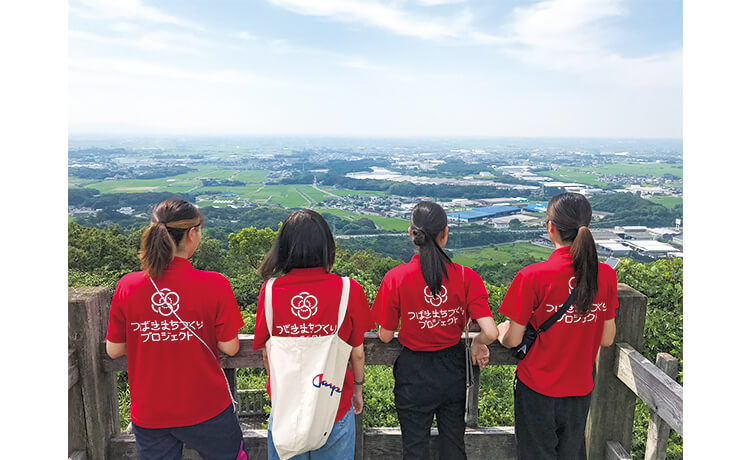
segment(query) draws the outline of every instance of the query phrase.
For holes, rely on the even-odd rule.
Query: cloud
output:
[[[101,20],[145,22],[149,23],[169,24],[195,30],[205,30],[202,26],[192,21],[182,19],[166,13],[158,9],[146,5],[140,0],[77,0],[69,5],[69,11],[77,16],[88,19]]]
[[[410,36],[428,40],[473,40],[477,38],[487,41],[491,39],[491,34],[483,34],[471,29],[472,16],[467,9],[447,19],[443,18],[430,18],[419,16],[391,4],[386,4],[371,0],[358,0],[354,1],[340,0],[318,0],[314,1],[300,0],[268,0],[272,4],[298,14],[322,17],[329,17],[338,21],[356,23],[362,23],[387,30],[399,35]],[[495,41],[500,39],[494,36]]]
[[[514,8],[505,30],[513,45],[502,49],[504,53],[535,67],[559,70],[581,75],[588,79],[632,86],[675,86],[681,84],[682,55],[681,50],[640,57],[626,57],[611,48],[608,37],[612,35],[610,20],[624,16],[628,13],[621,0],[546,0],[530,6]]]
[[[421,5],[426,6],[434,6],[450,4],[464,3],[467,1],[465,0],[420,0],[416,1]]]
[[[281,78],[263,76],[247,70],[231,69],[201,70],[157,64],[141,60],[131,59],[85,58],[69,59],[69,70],[89,74],[100,74],[121,75],[125,74],[153,79],[170,80],[178,80],[213,83],[218,84],[232,84],[267,88],[280,87],[294,87],[298,84]]]
[[[174,42],[182,43],[195,42],[191,37],[170,33],[165,31],[161,31],[150,33],[145,33],[137,37],[130,37],[126,38],[105,36],[89,32],[74,30],[69,30],[68,34],[69,38],[91,41],[106,44],[134,47],[149,50],[154,50],[193,54],[196,52],[195,48],[189,48],[184,46],[176,45]]]

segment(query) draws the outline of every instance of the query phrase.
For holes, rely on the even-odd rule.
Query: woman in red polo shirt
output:
[[[563,306],[575,287],[574,302],[557,322],[539,335],[525,358],[518,363],[514,385],[515,429],[519,460],[586,459],[584,432],[593,384],[592,372],[595,359],[600,347],[612,345],[615,333],[615,312],[618,306],[616,273],[610,266],[599,262],[593,237],[588,227],[592,214],[591,206],[585,196],[575,193],[562,193],[549,201],[546,213],[548,236],[556,248],[547,260],[523,268],[512,281],[498,311],[510,319],[497,326],[501,345],[512,347],[520,345],[527,323],[536,329]]]
[[[409,262],[391,269],[384,277],[372,306],[373,314],[379,326],[379,338],[386,343],[390,342],[398,328],[398,339],[403,348],[393,367],[394,379],[394,398],[402,434],[403,459],[430,459],[429,438],[433,417],[437,418],[440,459],[465,459],[464,420],[466,388],[465,346],[461,338],[468,319],[476,320],[482,330],[471,343],[472,354],[481,367],[486,365],[489,354],[486,346],[497,338],[497,330],[488,305],[488,296],[483,281],[475,271],[452,262],[443,250],[448,238],[447,215],[437,203],[424,201],[417,204],[411,214],[409,233],[419,252]]]
[[[184,443],[196,450],[205,459],[247,459],[242,444],[242,433],[235,414],[227,381],[217,359],[219,350],[233,356],[239,349],[238,331],[244,324],[227,278],[218,273],[194,269],[188,259],[200,244],[203,216],[196,206],[181,199],[169,199],[154,207],[150,226],[142,236],[139,256],[144,270],[126,275],[117,283],[111,305],[107,335],[106,351],[113,359],[126,354],[131,403],[131,420],[140,459],[181,459]]]
[[[336,460],[353,458],[355,446],[355,424],[354,415],[362,412],[363,405],[362,386],[364,382],[364,333],[376,326],[370,316],[369,305],[363,289],[356,281],[330,273],[335,259],[335,243],[331,231],[323,217],[315,211],[304,209],[291,213],[282,224],[276,240],[259,268],[260,276],[267,280],[262,286],[258,299],[253,349],[262,349],[268,377],[267,390],[272,401],[272,410],[268,425],[268,460],[280,458],[272,432],[275,423],[284,423],[283,418],[277,422],[279,406],[275,405],[271,387],[273,377],[270,366],[290,366],[291,373],[284,376],[296,375],[301,363],[271,363],[266,347],[271,345],[271,339],[324,337],[335,334],[348,345],[348,368],[344,369],[343,382],[340,386],[330,382],[331,378],[326,374],[315,375],[310,381],[295,381],[291,383],[301,389],[313,388],[339,398],[332,428],[324,434],[329,437],[321,447],[295,455],[291,459]],[[299,429],[303,422],[296,418],[287,428],[279,426],[274,431],[282,435],[282,429]],[[267,325],[266,300],[271,297],[271,334]],[[298,417],[309,417],[313,407],[303,407]],[[283,384],[283,380],[276,380],[277,384]],[[287,405],[288,400],[277,403]],[[348,287],[348,293],[344,293],[344,287]],[[300,346],[305,347],[306,340]]]

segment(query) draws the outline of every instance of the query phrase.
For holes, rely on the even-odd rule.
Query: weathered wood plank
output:
[[[85,451],[84,451],[76,450],[78,451],[74,451],[69,454],[68,460],[87,460],[87,457]]]
[[[474,384],[470,387],[467,395],[468,403],[468,413],[466,419],[466,426],[472,428],[478,428],[479,408],[478,410],[479,404],[480,371],[479,366],[474,365],[473,368],[475,379]]]
[[[388,344],[382,343],[375,332],[367,332],[364,339],[365,365],[393,365],[402,348],[397,336]],[[261,351],[252,350],[253,334],[239,334],[240,348],[237,354],[231,357],[220,353],[220,366],[227,369],[234,368],[264,368]],[[496,341],[489,345],[490,353],[489,365],[498,365],[517,364],[517,360],[510,355],[507,349]],[[127,364],[125,356],[113,360],[106,355],[105,344],[101,343],[99,347],[103,362],[104,369],[110,372],[126,370]],[[471,332],[471,338],[479,333]]]
[[[636,397],[613,373],[617,351],[615,346],[601,348],[595,364],[594,386],[591,397],[591,404],[586,424],[586,440],[587,458],[596,460],[604,458],[607,441],[618,441],[628,452],[632,447],[633,426]],[[643,332],[645,321],[647,299],[644,295],[621,282],[618,287],[619,306],[615,320],[617,330],[614,342],[628,342],[637,350],[641,349],[643,341]]]
[[[616,346],[619,352],[616,356],[615,366],[614,370],[616,375],[626,386],[649,406],[661,418],[674,430],[682,436],[683,430],[683,388],[666,374],[645,358],[627,343],[617,343]]]
[[[671,430],[668,424],[653,410],[651,410],[647,438],[644,460],[665,460],[669,436]],[[679,361],[674,357],[667,353],[657,353],[656,367],[665,372],[671,379],[675,379],[678,373],[679,367]]]
[[[83,404],[83,420],[77,419],[75,414],[69,413],[68,418],[69,425],[86,427],[86,450],[88,457],[98,459],[106,457],[108,439],[119,429],[119,417],[117,407],[117,395],[114,375],[104,370],[100,344],[104,342],[108,317],[110,297],[107,288],[69,288],[69,345],[73,343],[77,353],[80,385]]]
[[[75,354],[75,350],[71,348],[68,351],[68,390],[79,381],[79,371]]]
[[[489,428],[466,429],[465,439],[468,458],[474,460],[505,460],[515,459],[516,453],[515,435],[513,427],[493,427]],[[401,436],[399,428],[368,428],[363,431],[363,459],[370,460],[401,458]],[[267,430],[261,430],[243,429],[244,447],[249,460],[259,460],[267,458]],[[120,432],[110,439],[109,460],[138,459],[134,435]],[[437,438],[437,430],[432,428],[430,443],[433,458],[437,458],[438,443]],[[185,448],[183,452],[183,459],[196,460],[200,459],[197,453],[191,449]]]
[[[622,446],[619,442],[613,441],[607,441],[606,444],[605,460],[632,460],[630,455]]]
[[[354,460],[364,460],[364,436],[363,417],[363,413],[359,413],[361,414],[355,415],[355,449]]]

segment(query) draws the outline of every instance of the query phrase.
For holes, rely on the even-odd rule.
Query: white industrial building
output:
[[[653,240],[626,240],[622,244],[629,246],[639,253],[653,257],[665,257],[672,253],[679,253],[680,250],[668,244]]]

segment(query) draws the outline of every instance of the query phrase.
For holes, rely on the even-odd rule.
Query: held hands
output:
[[[478,344],[476,341],[472,341],[471,349],[472,359],[473,364],[478,365],[480,369],[484,369],[489,362],[489,358],[490,354],[489,349],[486,345],[482,344]]]
[[[507,320],[505,322],[501,323],[497,326],[498,332],[498,340],[502,345],[504,336],[508,331],[510,327],[510,322],[511,321]]]

